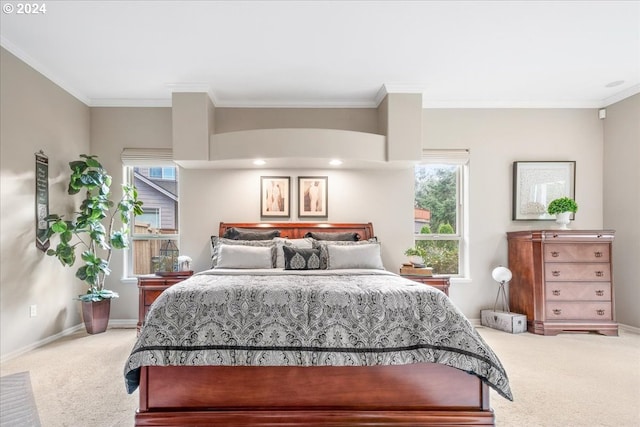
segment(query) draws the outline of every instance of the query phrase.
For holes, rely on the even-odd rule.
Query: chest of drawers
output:
[[[618,335],[618,327],[615,321],[611,250],[615,232],[611,230],[535,230],[507,233],[509,252],[509,267],[514,275],[509,285],[510,310],[527,315],[528,331],[536,334],[553,335],[563,331],[594,331],[607,335]]]
[[[192,275],[194,271],[184,271],[167,276],[151,275],[138,276],[139,300],[139,313],[137,327],[138,333],[144,323],[144,321],[147,313],[151,305],[162,292],[171,286],[184,280]]]

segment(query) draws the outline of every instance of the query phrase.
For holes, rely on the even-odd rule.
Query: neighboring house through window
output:
[[[127,277],[153,273],[160,270],[164,270],[167,266],[161,266],[162,260],[161,256],[168,249],[174,250],[179,248],[178,189],[178,168],[171,162],[171,150],[163,150],[125,149],[122,155],[127,183],[135,185],[138,192],[138,197],[142,202],[143,214],[136,217],[131,230],[131,245],[125,256],[126,269],[125,273]]]
[[[414,229],[415,246],[426,250],[425,262],[428,266],[432,267],[435,275],[447,275],[457,277],[468,277],[468,216],[467,211],[468,167],[469,155],[468,150],[424,150],[421,162],[415,168]]]

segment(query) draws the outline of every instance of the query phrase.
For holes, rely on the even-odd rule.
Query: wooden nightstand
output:
[[[447,295],[450,284],[449,277],[437,277],[420,275],[402,274],[400,276],[414,281],[432,286],[442,291]]]
[[[139,316],[137,326],[137,331],[139,332],[143,324],[150,306],[161,293],[169,287],[186,279],[192,275],[194,271],[185,271],[165,276],[153,275],[138,276],[139,300]]]

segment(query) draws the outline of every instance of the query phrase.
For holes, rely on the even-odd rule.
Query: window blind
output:
[[[469,149],[427,149],[422,151],[422,155],[421,157],[422,161],[432,163],[441,163],[463,165],[467,164],[469,161],[470,153]]]
[[[121,159],[124,166],[142,166],[146,165],[159,166],[169,166],[174,167],[172,148],[124,148],[121,154]]]

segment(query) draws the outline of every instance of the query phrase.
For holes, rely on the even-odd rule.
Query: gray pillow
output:
[[[233,227],[228,229],[227,229],[222,237],[235,240],[269,240],[280,236],[280,230],[258,230],[246,229]]]
[[[276,265],[277,261],[277,245],[275,241],[271,240],[236,240],[223,238],[216,236],[211,236],[211,251],[212,269],[217,266],[219,254],[219,249],[221,244],[250,246],[261,247],[268,247],[272,248],[272,267]]]
[[[328,269],[376,269],[383,270],[384,267],[382,263],[379,244],[375,243],[363,245],[327,245],[328,255]]]
[[[356,241],[360,240],[360,234],[353,232],[307,232],[304,237],[311,237],[317,240],[330,241]]]
[[[246,269],[248,268],[263,269],[273,268],[272,253],[272,249],[268,247],[264,247],[243,245],[237,245],[221,244],[219,250],[217,268],[225,268]]]
[[[328,251],[327,247],[331,245],[347,246],[376,244],[379,243],[375,237],[364,241],[359,241],[355,242],[351,241],[314,241],[313,247],[320,250],[320,269],[328,269]]]
[[[285,270],[303,270],[320,269],[320,249],[307,249],[284,246],[283,247],[285,262]]]

